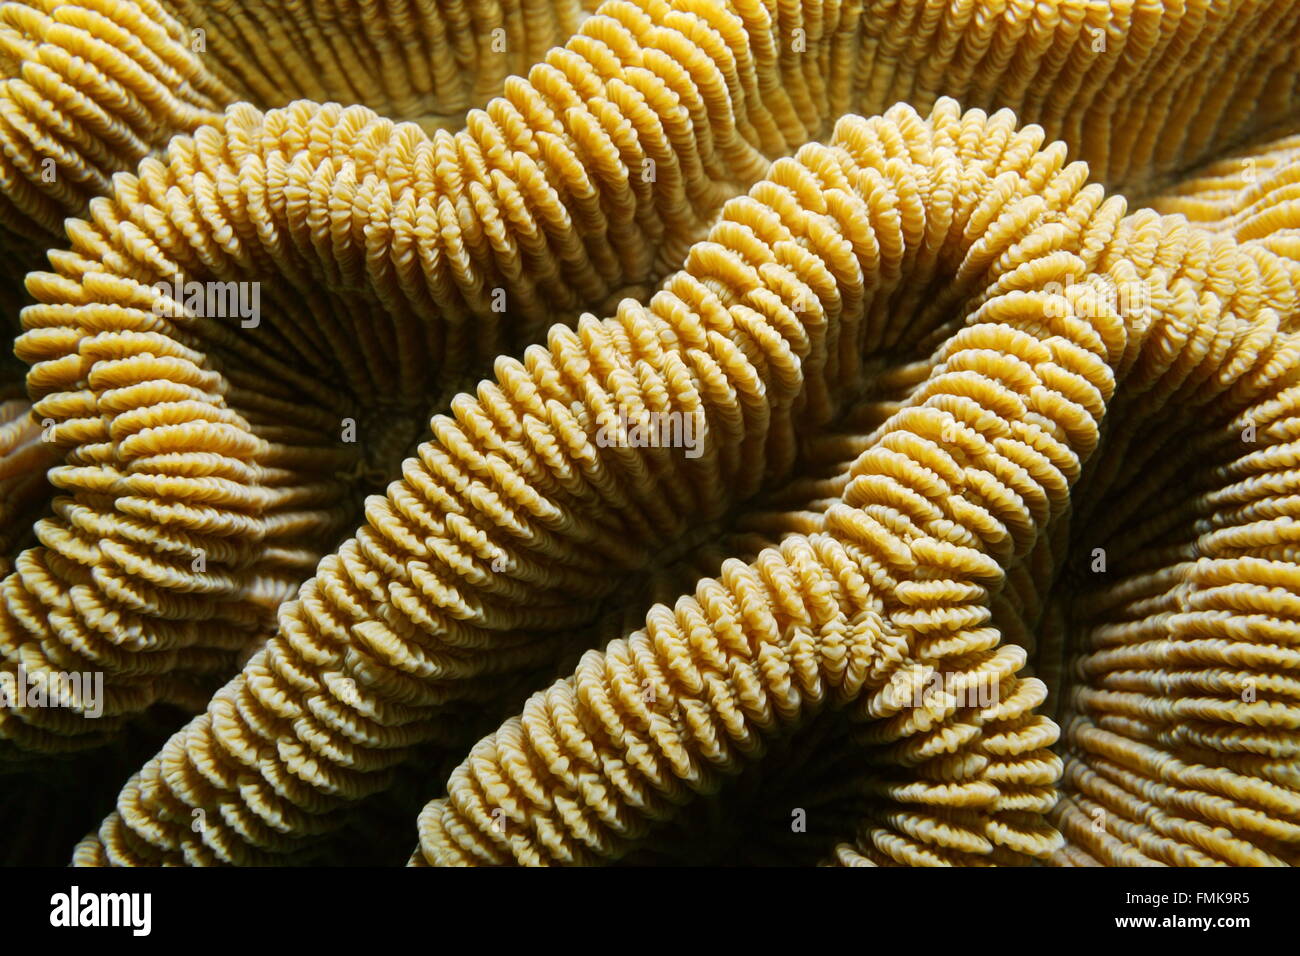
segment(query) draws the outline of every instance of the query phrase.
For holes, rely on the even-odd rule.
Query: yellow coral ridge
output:
[[[21,257],[4,268],[33,267],[41,248],[62,234],[63,217],[83,214],[89,199],[112,192],[111,175],[132,170],[143,157],[163,151],[172,137],[220,122],[223,108],[240,100],[273,108],[301,98],[364,104],[398,120],[417,120],[434,129],[495,94],[507,73],[525,70],[577,26],[579,0],[536,0],[507,4],[485,0],[473,3],[299,4],[291,16],[269,12],[265,4],[168,0],[33,0],[5,4],[0,13],[0,154],[0,244]]]

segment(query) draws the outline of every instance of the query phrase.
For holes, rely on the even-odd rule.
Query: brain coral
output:
[[[122,788],[114,812],[75,851],[80,864],[235,863],[348,859],[351,830],[379,826],[418,863],[827,862],[854,865],[1292,864],[1300,823],[1292,529],[1299,248],[1294,97],[1300,8],[1281,3],[727,2],[611,0],[585,18],[575,4],[300,5],[302,17],[278,18],[260,3],[83,2],[2,7],[4,243],[20,274],[46,245],[51,271],[28,271],[17,352],[27,392],[0,403],[0,667],[6,674],[104,673],[104,715],[11,703],[0,709],[0,761],[33,779],[115,753],[174,710],[195,714]],[[158,295],[173,278],[261,285],[262,316],[251,326]],[[693,452],[606,438],[627,421],[697,424]]]

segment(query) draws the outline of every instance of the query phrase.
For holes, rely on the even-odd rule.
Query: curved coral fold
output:
[[[522,3],[456,2],[367,4],[297,3],[274,13],[266,4],[233,2],[197,3],[183,0],[30,0],[4,5],[0,21],[0,180],[4,185],[0,235],[9,251],[26,250],[61,235],[63,217],[83,214],[89,199],[112,192],[111,176],[133,170],[143,157],[161,152],[172,138],[221,121],[223,108],[240,100],[269,107],[304,98],[364,104],[398,120],[421,119],[432,127],[452,120],[495,93],[506,74],[525,70],[576,27],[581,9],[578,0],[528,0]]]

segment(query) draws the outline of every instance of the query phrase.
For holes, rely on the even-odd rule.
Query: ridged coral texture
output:
[[[0,325],[14,349],[0,365],[0,690],[87,676],[66,699],[0,694],[0,822],[49,816],[59,859],[86,866],[403,862],[415,865],[806,864],[857,866],[1292,866],[1300,854],[1300,4],[1262,0],[393,0],[384,4],[318,0],[31,0],[0,5]],[[47,797],[76,771],[97,781],[81,804]]]

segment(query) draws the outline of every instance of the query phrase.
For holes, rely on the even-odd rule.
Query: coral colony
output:
[[[1300,440],[1300,3],[1224,2],[639,0],[295,5],[293,30],[278,30],[283,5],[257,0],[30,0],[1,7],[0,320],[14,347],[0,367],[0,737],[10,833],[42,820],[54,858],[11,853],[7,861],[131,866],[296,863],[1274,866],[1300,863],[1300,567],[1296,560]],[[80,901],[73,886],[62,918],[149,926],[125,901]],[[74,797],[57,784],[71,769],[86,775]]]

